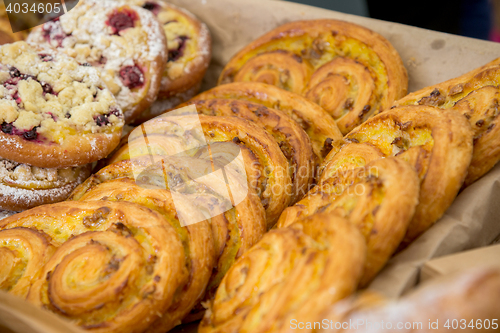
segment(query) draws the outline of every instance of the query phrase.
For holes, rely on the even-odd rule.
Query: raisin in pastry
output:
[[[160,0],[123,0],[124,2],[143,7],[152,12],[163,26],[167,38],[168,58],[161,80],[161,84],[157,101],[137,119],[136,123],[140,123],[150,119],[165,110],[174,107],[191,98],[198,92],[211,58],[211,38],[210,33],[206,25],[198,20],[195,16],[186,10]]]
[[[91,174],[91,165],[89,164],[83,166],[66,168],[59,169],[55,168],[41,168],[19,163],[4,159],[0,159],[0,209],[11,211],[19,211],[29,209],[40,205],[53,203],[65,200],[76,186],[82,183]]]
[[[123,125],[123,114],[114,97],[102,81],[97,69],[80,64],[72,58],[48,48],[38,47],[22,41],[0,47],[0,157],[20,163],[24,163],[41,168],[64,168],[84,165],[98,160],[108,155],[119,142]]]
[[[125,120],[129,122],[138,117],[156,98],[160,85],[161,77],[167,58],[165,35],[161,26],[157,21],[152,13],[145,9],[107,0],[98,1],[92,0],[82,0],[75,8],[58,19],[54,20],[34,29],[29,35],[28,40],[35,43],[50,45],[73,57],[83,65],[93,65],[101,70],[103,79],[116,98],[125,115]]]

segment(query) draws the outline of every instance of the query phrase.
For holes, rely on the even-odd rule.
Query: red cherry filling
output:
[[[56,41],[58,47],[61,47],[62,45],[63,40],[68,36],[63,30],[58,18],[55,19],[44,24],[42,28],[43,32],[43,35],[46,41],[47,41],[50,45],[52,41]]]
[[[143,85],[144,83],[144,75],[142,71],[139,67],[135,66],[125,66],[127,67],[123,67],[120,71],[120,78],[124,86],[129,87],[127,88],[132,89]]]
[[[148,0],[142,7],[147,10],[151,11],[154,15],[158,15],[160,9],[160,5],[154,2],[149,2]]]
[[[186,36],[180,36],[176,38],[178,41],[178,47],[175,49],[170,49],[169,52],[169,56],[168,61],[175,61],[182,57],[184,53],[184,51],[186,47],[186,41],[190,38]]]
[[[113,34],[118,35],[120,31],[130,28],[132,28],[135,26],[135,22],[138,18],[136,12],[125,8],[120,11],[116,10],[110,15],[106,23],[113,28]]]

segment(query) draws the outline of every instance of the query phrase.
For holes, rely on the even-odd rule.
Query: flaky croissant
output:
[[[361,123],[376,111],[380,111],[391,106],[393,102],[406,94],[408,83],[408,77],[399,54],[384,37],[368,29],[353,23],[329,19],[298,21],[285,24],[269,32],[247,45],[230,60],[223,70],[219,78],[219,84],[244,81],[251,81],[267,83],[304,96],[323,107],[336,121],[341,131],[345,134]]]
[[[474,150],[472,159],[464,185],[468,186],[488,172],[500,159],[500,113],[499,104],[500,92],[499,88],[500,82],[500,58],[458,77],[414,92],[395,102],[395,106],[408,105],[431,105],[443,109],[453,109],[464,115],[469,121],[474,132]]]

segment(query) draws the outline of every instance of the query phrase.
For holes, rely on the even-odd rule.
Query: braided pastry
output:
[[[366,166],[337,173],[328,178],[322,177],[321,182],[310,191],[307,196],[295,205],[285,209],[277,224],[278,228],[289,226],[298,219],[321,212],[334,212],[346,218],[361,231],[367,241],[367,258],[360,284],[361,288],[366,286],[375,276],[386,263],[398,247],[406,232],[418,202],[419,190],[419,180],[413,168],[406,162],[391,157],[383,159],[378,159],[366,164]]]
[[[196,100],[192,102],[196,107],[197,113],[213,116],[232,116],[242,118],[253,122],[264,128],[275,139],[284,155],[288,159],[292,184],[290,193],[287,194],[291,196],[291,204],[293,204],[306,194],[312,184],[314,173],[316,169],[315,156],[313,153],[310,141],[307,135],[299,125],[283,112],[257,104],[242,100],[226,99],[212,99],[208,100]]]
[[[370,30],[355,24],[337,20],[326,19],[322,20],[300,21],[285,24],[267,33],[245,47],[228,62],[218,79],[220,84],[242,81],[253,81],[271,84],[306,97],[324,108],[336,120],[341,132],[345,134],[364,121],[373,113],[391,106],[394,101],[406,95],[408,83],[407,72],[398,53],[384,37]]]
[[[473,157],[463,186],[468,186],[488,172],[500,159],[500,110],[499,106],[500,94],[500,58],[483,66],[456,78],[414,92],[395,102],[395,105],[431,105],[443,109],[451,108],[463,114],[469,121],[474,132],[474,148]]]
[[[0,222],[0,233],[11,233],[17,230],[27,233],[34,232],[48,241],[56,249],[48,261],[45,255],[39,255],[40,263],[28,262],[38,266],[39,272],[30,277],[31,287],[27,296],[29,302],[68,318],[81,327],[98,332],[142,332],[155,320],[162,316],[172,303],[176,290],[181,287],[187,276],[183,246],[179,236],[174,228],[159,213],[132,203],[123,202],[117,203],[102,201],[88,202],[65,202],[38,207],[7,218]],[[23,257],[29,254],[31,244],[26,243],[27,248],[17,248],[16,252]],[[2,248],[12,247],[4,238]],[[19,275],[19,270],[14,270],[14,279]],[[9,237],[18,238],[15,233]]]
[[[368,332],[372,333],[393,332],[396,328],[401,332],[449,332],[451,328],[465,332],[490,331],[496,329],[494,324],[500,316],[500,307],[498,307],[498,298],[500,294],[500,272],[498,268],[479,267],[468,272],[436,281],[419,288],[410,294],[397,301],[390,302],[381,300],[365,294],[338,302],[317,318],[327,318],[326,327],[311,332],[351,332],[361,333]],[[339,323],[356,323],[355,328],[344,324],[344,329],[339,329]],[[431,323],[435,324],[437,320],[438,325],[430,327]],[[404,324],[411,324],[410,328]]]
[[[302,127],[309,137],[314,152],[320,163],[336,143],[341,140],[342,135],[333,119],[322,108],[303,97],[267,84],[255,82],[238,82],[219,86],[198,95],[186,104],[200,100],[217,99],[233,99],[244,100],[282,111],[294,120]]]
[[[167,114],[160,118],[156,118],[137,128],[142,130],[133,131],[128,139],[129,143],[124,145],[109,159],[109,164],[132,157],[150,154],[157,155],[172,155],[182,152],[189,152],[194,155],[200,149],[206,150],[206,142],[210,145],[221,142],[231,142],[237,145],[242,153],[249,185],[249,189],[255,189],[261,199],[266,212],[267,224],[269,228],[273,226],[281,213],[289,204],[292,184],[287,160],[272,136],[259,126],[247,120],[234,117],[223,117],[199,115],[189,115],[171,116]],[[194,127],[199,120],[204,133],[197,133]],[[142,133],[147,133],[148,144],[146,144]]]
[[[283,332],[289,330],[289,323],[292,318],[298,318],[305,321],[312,320],[331,304],[351,294],[356,288],[364,264],[366,247],[362,236],[356,228],[342,218],[333,214],[321,213],[303,219],[286,228],[274,229],[269,232],[253,247],[240,258],[230,269],[224,278],[199,327],[199,333],[214,332]]]

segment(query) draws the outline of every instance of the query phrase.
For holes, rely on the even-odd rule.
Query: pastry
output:
[[[148,120],[158,115],[167,109],[171,109],[193,97],[199,91],[201,83],[211,59],[211,38],[210,33],[206,25],[198,20],[193,14],[184,9],[173,5],[161,0],[123,0],[127,3],[137,5],[151,11],[162,25],[167,38],[168,58],[161,80],[161,84],[157,100],[134,122],[138,124]]]
[[[469,121],[474,132],[474,149],[473,156],[464,185],[468,186],[488,172],[500,159],[500,131],[499,108],[500,58],[458,77],[414,92],[395,102],[395,105],[431,105],[443,109],[451,108],[463,114]]]
[[[2,84],[0,102],[2,109],[0,139],[2,146],[0,153],[1,158],[42,168],[65,168],[84,165],[98,160],[108,155],[118,145],[123,125],[123,115],[114,97],[99,78],[99,72],[94,68],[81,65],[71,58],[50,49],[29,45],[24,41],[0,46],[0,80]]]
[[[241,151],[248,180],[249,189],[256,190],[266,211],[267,224],[269,228],[274,225],[282,211],[289,205],[290,199],[291,178],[289,173],[288,162],[272,136],[259,126],[249,121],[235,117],[224,117],[187,114],[183,114],[180,109],[177,117],[167,113],[140,126],[137,131],[132,131],[128,138],[128,143],[121,147],[109,158],[108,163],[143,155],[174,155],[181,151],[193,157],[199,149],[206,150],[208,143],[213,151],[219,142],[233,142]],[[200,129],[201,133],[197,133],[197,124],[201,125]],[[144,138],[143,133],[147,133],[147,144]]]
[[[368,163],[363,167],[351,169],[333,174],[329,178],[323,177],[319,183],[310,191],[306,197],[293,206],[289,207],[283,212],[277,225],[278,228],[287,227],[299,219],[322,212],[333,212],[344,217],[361,231],[365,238],[367,245],[367,258],[359,287],[365,287],[385,265],[396,250],[403,239],[418,203],[419,191],[419,180],[411,165],[392,156],[384,159],[377,159]]]
[[[48,204],[63,201],[68,197],[72,190],[90,176],[91,172],[91,164],[78,167],[62,168],[41,168],[19,163],[5,159],[0,159],[0,209],[12,211],[21,211],[45,204]]]
[[[0,0],[0,45],[11,43],[13,43],[17,41],[21,41],[26,39],[27,35],[27,31],[22,31],[14,33],[9,20],[4,3]]]
[[[242,81],[251,81],[267,83],[304,96],[324,108],[336,121],[342,133],[346,134],[377,111],[390,107],[394,101],[406,95],[408,84],[408,77],[399,54],[384,37],[368,29],[352,23],[329,19],[298,21],[285,24],[265,34],[252,42],[237,53],[224,68],[219,78],[219,84]]]
[[[32,30],[28,37],[28,41],[36,44],[52,46],[74,58],[82,65],[91,65],[100,69],[103,79],[122,109],[127,123],[131,122],[147,109],[156,98],[160,87],[162,73],[167,60],[166,43],[166,38],[162,27],[151,12],[142,8],[108,0],[81,0],[76,7],[58,19],[46,23]]]
[[[329,177],[335,173],[368,162],[374,158],[395,156],[408,162],[415,168],[420,180],[419,202],[402,245],[403,247],[416,238],[441,217],[453,201],[464,181],[472,156],[472,130],[466,118],[452,110],[440,110],[431,106],[404,106],[388,110],[372,118],[349,133],[344,138],[345,143],[340,150],[331,152],[324,161],[320,181]],[[342,153],[344,149],[349,149],[349,153]],[[355,162],[343,163],[347,159]]]
[[[195,102],[198,100],[219,99],[232,99],[245,100],[283,111],[300,125],[309,136],[314,152],[318,159],[318,163],[322,161],[336,143],[341,140],[342,135],[333,119],[320,107],[316,104],[299,95],[263,83],[253,82],[237,82],[216,87],[200,94],[186,103]]]
[[[198,100],[185,104],[194,104],[198,113],[213,116],[229,116],[242,118],[253,122],[264,128],[275,139],[284,155],[287,159],[289,164],[292,186],[288,195],[291,196],[291,204],[295,203],[307,193],[312,183],[314,174],[316,167],[315,158],[309,138],[305,132],[296,122],[283,112],[257,104],[242,100],[224,99],[211,99],[209,100]]]
[[[29,269],[36,274],[29,276],[31,286],[26,300],[37,306],[61,315],[81,327],[96,332],[142,332],[171,306],[176,291],[184,282],[187,277],[183,245],[176,231],[160,213],[136,204],[126,202],[90,201],[86,202],[65,202],[38,207],[1,220],[0,225],[0,234],[7,233],[5,237],[11,237],[11,242],[4,238],[2,245],[2,254],[9,253],[11,263],[19,262],[16,258],[27,258],[30,265],[37,265],[39,270]],[[33,244],[16,240],[20,238],[15,232],[27,234],[34,233],[42,244],[44,238],[55,250],[49,259],[45,254],[35,257],[29,256],[29,251],[37,251]],[[12,268],[5,277],[12,278],[18,276],[19,270],[25,262],[21,261],[20,266]]]
[[[383,301],[364,294],[338,302],[318,317],[327,319],[322,328],[311,332],[351,332],[362,333],[367,332],[374,333],[391,332],[398,328],[398,332],[448,332],[452,330],[456,330],[461,332],[494,331],[498,329],[498,319],[500,315],[500,309],[498,305],[498,298],[500,294],[500,269],[491,267],[479,267],[469,271],[439,279],[418,288],[409,294],[396,301]],[[344,325],[342,330],[341,323],[360,323],[354,326]]]
[[[351,294],[356,288],[364,264],[366,247],[363,238],[357,229],[344,219],[333,214],[321,213],[303,219],[286,228],[274,229],[269,232],[253,247],[240,258],[230,269],[224,278],[199,327],[199,333],[214,332],[284,332],[290,330],[290,320],[299,318],[305,321],[315,319],[317,315],[333,303]]]

